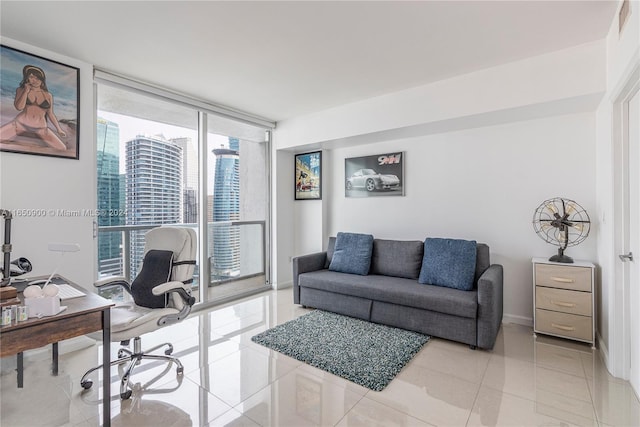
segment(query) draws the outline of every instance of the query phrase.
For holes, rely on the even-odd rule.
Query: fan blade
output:
[[[545,232],[547,232],[551,229],[552,229],[556,228],[549,224],[541,224],[541,230]]]
[[[584,224],[579,223],[575,223],[571,225],[573,228],[581,232],[582,232],[584,228]]]
[[[568,203],[565,207],[565,213],[568,215],[576,211],[576,207],[574,203]]]
[[[558,209],[556,207],[553,203],[548,203],[545,205],[547,209],[548,209],[553,213],[555,214],[558,213]]]

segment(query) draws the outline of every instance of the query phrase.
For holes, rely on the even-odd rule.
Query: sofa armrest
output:
[[[300,290],[298,284],[298,276],[303,273],[321,270],[324,268],[326,257],[326,252],[320,252],[296,257],[292,258],[293,270],[293,283],[294,303],[299,305],[300,295]]]
[[[503,312],[503,266],[498,264],[493,264],[484,272],[478,280],[478,308],[477,331],[477,346],[484,349],[492,349],[493,347],[502,322]]]

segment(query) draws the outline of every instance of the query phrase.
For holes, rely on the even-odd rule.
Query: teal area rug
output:
[[[256,335],[250,339],[255,342],[315,367],[324,370],[375,391],[382,391],[389,383],[425,344],[431,337],[422,334],[377,324],[366,321],[319,310],[310,313]]]

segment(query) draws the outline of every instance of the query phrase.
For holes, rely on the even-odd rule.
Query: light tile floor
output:
[[[504,324],[493,351],[471,350],[465,345],[433,338],[382,392],[374,392],[250,342],[250,336],[309,312],[292,303],[291,289],[267,292],[205,312],[196,313],[184,322],[143,336],[143,348],[170,340],[185,367],[184,377],[176,377],[175,367],[164,364],[141,365],[132,379],[136,386],[133,397],[126,401],[119,400],[118,368],[112,370],[112,425],[117,426],[341,426],[414,426],[447,425],[459,426],[504,425],[512,426],[539,425],[640,426],[640,404],[629,383],[609,375],[597,352],[586,345],[548,337],[533,338],[532,329],[512,324]],[[24,426],[96,426],[101,424],[98,371],[91,390],[83,391],[78,382],[87,367],[98,365],[102,347],[99,343],[60,355],[60,373],[58,377],[49,376],[50,362],[46,354],[26,357],[25,388],[16,389],[15,371],[4,369],[0,379],[0,423],[1,427]],[[111,352],[116,355],[118,346],[114,344]]]

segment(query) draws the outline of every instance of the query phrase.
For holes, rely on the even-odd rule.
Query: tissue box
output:
[[[60,300],[58,296],[54,296],[50,297],[45,297],[25,298],[24,302],[27,307],[28,313],[28,318],[47,316],[56,315],[61,311]]]

